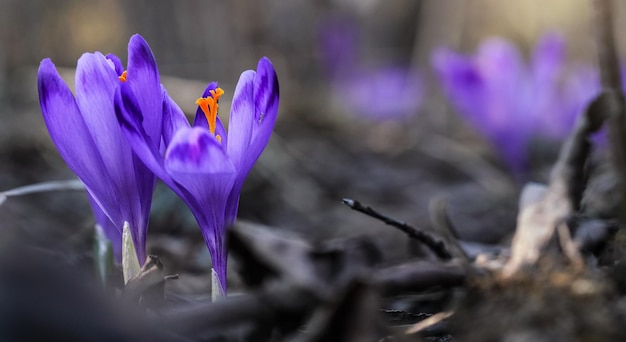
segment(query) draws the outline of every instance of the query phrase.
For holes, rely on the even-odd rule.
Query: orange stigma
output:
[[[118,77],[120,81],[125,82],[126,82],[127,78],[127,71],[123,71],[123,73]]]
[[[204,113],[208,123],[211,134],[215,135],[217,140],[221,143],[221,137],[218,135],[216,135],[216,124],[218,112],[218,101],[220,97],[225,93],[221,88],[217,88],[210,91],[210,95],[206,97],[197,99],[196,103]]]

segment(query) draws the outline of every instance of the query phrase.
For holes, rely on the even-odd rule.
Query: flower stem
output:
[[[107,286],[107,279],[110,272],[113,268],[113,254],[111,242],[107,238],[102,228],[99,224],[95,224],[94,256],[95,266],[99,280],[100,280],[103,286]]]

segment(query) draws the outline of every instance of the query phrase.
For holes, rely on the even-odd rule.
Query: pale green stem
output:
[[[110,271],[113,267],[113,256],[112,245],[104,233],[102,228],[99,224],[95,224],[95,234],[94,253],[95,265],[98,275],[103,286],[106,286],[106,282],[108,275]]]

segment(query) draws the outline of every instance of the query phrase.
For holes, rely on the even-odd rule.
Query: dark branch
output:
[[[626,180],[623,178],[626,173],[626,107],[624,99],[620,76],[621,75],[613,29],[613,15],[614,11],[611,0],[592,0],[596,35],[596,43],[598,51],[598,60],[603,91],[612,95],[610,99],[612,100],[610,109],[607,114],[609,133],[609,138],[614,165],[618,175],[619,175],[621,203],[620,209],[622,225],[626,220]]]
[[[593,0],[595,28],[596,32],[596,42],[598,50],[598,60],[601,76],[602,87],[606,90],[622,91],[620,75],[620,70],[615,43],[613,28],[613,22],[612,13],[613,11],[612,0]]]
[[[355,200],[345,198],[341,201],[353,210],[360,212],[377,219],[388,225],[395,227],[399,229],[411,237],[421,242],[431,249],[438,257],[444,260],[448,260],[452,258],[452,255],[442,240],[439,240],[431,235],[414,227],[413,227],[408,224],[382,214],[368,206],[364,206],[359,202]]]

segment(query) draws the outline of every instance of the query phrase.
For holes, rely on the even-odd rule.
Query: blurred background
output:
[[[49,56],[72,87],[75,63],[83,52],[115,53],[125,61],[128,38],[138,32],[149,42],[158,63],[164,85],[187,114],[195,113],[194,102],[209,81],[218,81],[226,93],[220,101],[220,117],[227,122],[232,93],[241,71],[255,68],[259,57],[269,56],[277,70],[282,96],[274,136],[245,184],[238,219],[295,231],[315,240],[363,234],[374,236],[388,252],[388,263],[408,257],[406,236],[343,206],[340,199],[349,197],[423,229],[430,229],[428,206],[432,198],[447,198],[451,218],[464,240],[491,243],[504,239],[514,228],[519,187],[527,180],[544,181],[562,139],[552,139],[529,149],[528,164],[522,172],[510,169],[496,148],[461,114],[444,93],[431,61],[434,50],[444,47],[466,55],[474,54],[485,39],[500,36],[516,46],[525,62],[530,60],[537,41],[547,33],[559,33],[565,41],[565,64],[572,69],[577,65],[593,66],[595,53],[588,0],[455,1],[449,0],[222,1],[0,0],[0,191],[33,183],[74,178],[52,144],[41,117],[36,86],[37,68],[42,59]],[[81,191],[44,193],[8,199],[0,208],[0,244],[11,245],[19,241],[88,269],[92,263],[93,219],[86,197]],[[169,272],[187,274],[175,285],[180,292],[206,293],[210,259],[195,221],[183,204],[166,187],[159,185],[155,194],[148,241],[150,251],[161,256]],[[618,28],[626,6],[616,2]],[[617,35],[623,47],[626,35]]]

